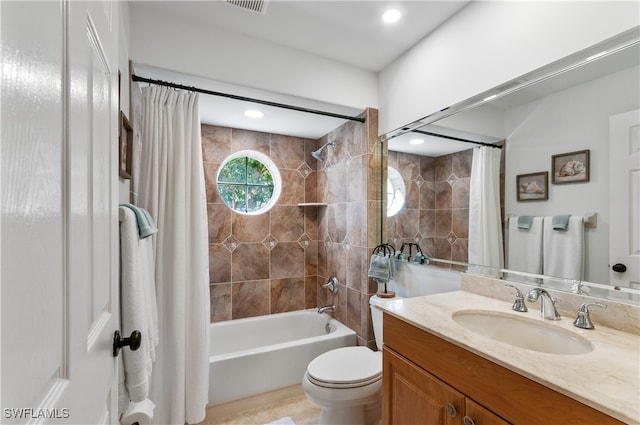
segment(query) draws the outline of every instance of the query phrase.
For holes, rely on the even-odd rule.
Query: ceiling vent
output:
[[[269,0],[226,0],[227,3],[233,6],[262,15],[266,14],[268,3]]]

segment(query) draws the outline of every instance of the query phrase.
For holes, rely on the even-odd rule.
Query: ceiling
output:
[[[130,1],[131,6],[141,11],[167,14],[187,25],[198,23],[214,26],[306,52],[374,72],[380,71],[469,3],[468,1],[370,0],[347,1],[313,0],[269,0],[264,15],[236,7],[223,0],[211,1]],[[262,106],[215,96],[200,95],[201,121],[210,124],[310,138],[320,138],[346,121],[278,108]],[[135,71],[138,75],[201,88],[352,116],[362,113],[354,109],[263,91],[252,90],[251,95],[236,92],[243,88],[165,70],[136,66]],[[402,12],[401,20],[394,24],[385,24],[381,18],[382,13],[392,6]],[[246,109],[260,109],[266,114],[263,118],[251,120],[243,116]]]
[[[177,19],[224,28],[230,31],[254,37],[375,72],[382,70],[408,49],[422,39],[465,6],[470,1],[454,0],[437,1],[431,0],[359,0],[351,1],[311,0],[268,0],[264,15],[234,6],[223,0],[209,1],[130,1],[139,10],[151,10],[169,15]],[[402,14],[401,20],[391,26],[382,22],[381,16],[384,11],[392,7],[398,9]]]

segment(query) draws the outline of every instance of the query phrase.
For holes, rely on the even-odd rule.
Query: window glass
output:
[[[388,167],[387,190],[387,217],[395,216],[402,208],[404,206],[406,190],[404,182],[398,171],[392,167]]]
[[[225,204],[238,213],[251,215],[266,212],[276,203],[281,191],[281,181],[279,173],[274,163],[265,155],[255,151],[239,151],[227,158],[222,164],[218,172],[217,181],[218,193]]]

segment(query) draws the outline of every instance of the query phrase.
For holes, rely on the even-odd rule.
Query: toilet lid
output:
[[[320,355],[310,362],[307,368],[307,375],[311,381],[321,386],[340,387],[351,387],[367,385],[381,379],[382,371],[382,358],[380,352],[375,352],[365,347],[359,346],[354,347],[345,347],[329,351]]]

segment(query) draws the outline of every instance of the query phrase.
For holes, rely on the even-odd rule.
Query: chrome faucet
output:
[[[528,294],[526,299],[530,302],[536,302],[540,296],[541,298],[541,315],[544,319],[551,320],[560,320],[560,316],[555,307],[555,301],[545,289],[539,288],[533,288]]]
[[[335,276],[330,278],[328,282],[326,284],[322,285],[322,288],[327,289],[332,293],[334,294],[338,292],[338,285],[339,283],[337,277],[336,278]]]
[[[528,309],[524,301],[524,297],[522,293],[519,288],[515,287],[514,285],[506,284],[505,286],[511,287],[515,289],[516,292],[514,302],[512,306],[512,310],[520,312],[526,312],[529,310]]]
[[[597,302],[591,303],[582,303],[578,310],[578,314],[577,318],[573,322],[574,326],[584,329],[594,329],[594,325],[590,319],[588,306],[596,306],[602,308],[607,308],[607,305]]]
[[[318,314],[322,314],[328,311],[334,312],[336,308],[335,304],[331,305],[328,305],[320,307],[317,309]]]

